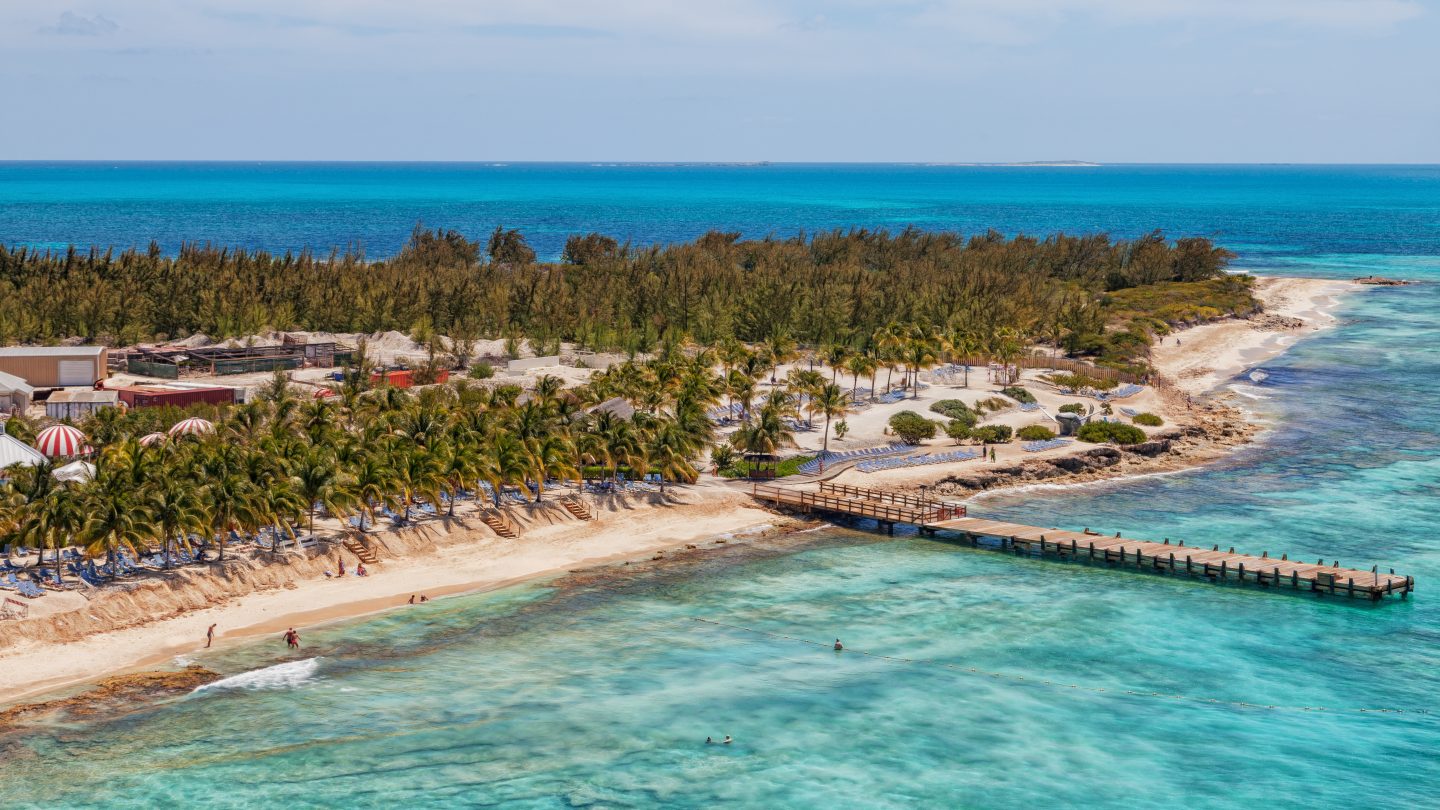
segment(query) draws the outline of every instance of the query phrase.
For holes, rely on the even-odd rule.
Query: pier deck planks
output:
[[[1405,576],[1224,551],[1120,537],[1045,528],[974,517],[950,517],[955,505],[849,487],[817,492],[770,485],[756,486],[753,493],[758,499],[807,511],[824,511],[874,519],[884,524],[908,523],[928,532],[943,531],[958,532],[971,538],[988,537],[999,539],[1003,545],[1065,556],[1087,558],[1143,568],[1272,586],[1289,586],[1305,590],[1379,600],[1389,594],[1407,595],[1413,588],[1413,579]]]

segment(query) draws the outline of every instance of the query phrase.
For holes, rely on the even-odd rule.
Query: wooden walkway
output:
[[[915,525],[923,534],[953,533],[975,545],[1032,556],[1101,563],[1151,572],[1205,578],[1217,583],[1232,582],[1378,600],[1393,594],[1405,598],[1414,588],[1413,577],[1347,568],[1321,561],[1311,564],[1282,557],[1257,556],[1184,545],[1146,541],[1089,532],[1077,532],[969,517],[964,507],[955,503],[923,499],[912,495],[823,483],[820,492],[757,484],[752,492],[758,500],[806,512],[826,512],[876,520],[882,529],[892,531],[896,523]]]

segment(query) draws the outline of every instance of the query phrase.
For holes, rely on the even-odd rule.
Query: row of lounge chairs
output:
[[[1022,449],[1027,452],[1042,452],[1048,450],[1060,448],[1070,445],[1071,441],[1067,439],[1057,438],[1054,439],[1026,442],[1022,444]]]
[[[953,386],[964,384],[967,366],[961,364],[946,364],[932,369],[929,373],[930,378],[934,383]]]
[[[901,444],[891,444],[841,452],[833,452],[817,454],[815,458],[799,467],[797,471],[801,474],[814,474],[820,471],[823,455],[823,462],[828,465],[859,458],[876,458],[910,451],[913,446]]]
[[[1033,402],[1031,403],[1020,403],[1020,410],[1023,412],[1034,412],[1042,410],[1039,402]]]
[[[905,456],[897,458],[888,458],[862,462],[856,466],[859,471],[868,473],[886,470],[971,460],[981,457],[981,453],[973,450],[960,450],[943,453],[915,456]]]
[[[0,578],[0,589],[15,591],[27,598],[35,598],[46,595],[44,589],[32,581],[24,580],[19,580],[14,572],[8,572]]]

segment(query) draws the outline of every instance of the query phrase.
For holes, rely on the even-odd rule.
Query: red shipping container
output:
[[[154,407],[170,405],[182,407],[198,403],[213,404],[233,404],[236,400],[236,388],[220,387],[185,389],[173,389],[157,387],[135,386],[118,389],[120,400],[130,407]]]

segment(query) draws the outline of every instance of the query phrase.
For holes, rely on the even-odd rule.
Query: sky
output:
[[[0,0],[0,160],[81,159],[1004,162],[1008,161],[1440,163],[1440,0],[548,0]]]

